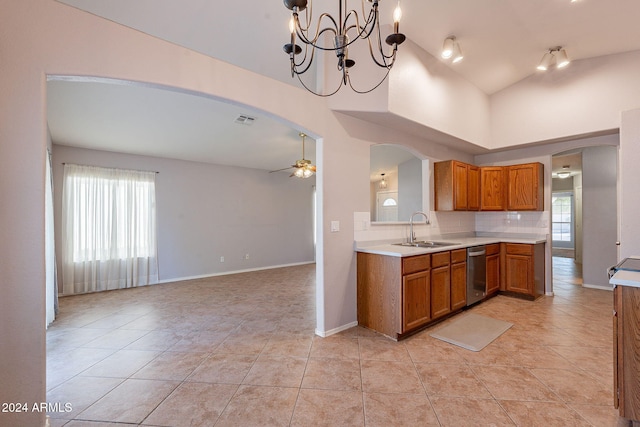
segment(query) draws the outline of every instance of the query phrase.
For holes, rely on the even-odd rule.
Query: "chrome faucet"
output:
[[[420,211],[415,211],[412,215],[409,222],[410,224],[410,232],[409,243],[413,243],[415,240],[415,234],[413,230],[413,220],[415,215],[420,215],[424,216],[426,225],[427,224],[429,224],[429,220],[427,216],[424,212]]]

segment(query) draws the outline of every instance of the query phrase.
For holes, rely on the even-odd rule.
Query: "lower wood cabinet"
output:
[[[466,249],[462,249],[407,257],[397,257],[357,252],[357,306],[358,324],[381,333],[395,339],[400,339],[434,321],[462,308],[466,305]]]
[[[431,315],[433,319],[436,319],[450,313],[451,311],[451,287],[450,251],[432,254],[431,285]]]
[[[467,253],[467,249],[451,250],[451,311],[455,311],[464,308],[466,305],[466,293],[467,271],[467,265],[466,261]]]
[[[431,320],[430,291],[430,270],[424,271],[403,276],[402,287],[402,332],[407,331],[422,326]]]
[[[544,243],[534,245],[528,244],[504,243],[504,290],[509,293],[521,295],[530,299],[534,299],[544,294]]]
[[[620,416],[634,420],[633,426],[640,425],[640,381],[640,329],[640,288],[628,286],[615,286],[614,291],[614,320],[613,324],[614,344],[614,406],[619,409]]]
[[[491,244],[486,246],[486,295],[490,296],[498,292],[500,288],[500,244]]]

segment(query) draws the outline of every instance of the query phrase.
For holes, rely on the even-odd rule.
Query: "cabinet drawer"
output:
[[[452,250],[451,253],[451,264],[465,262],[466,260],[466,256],[467,250],[465,249],[459,249],[457,250]]]
[[[533,245],[527,244],[518,244],[506,243],[506,253],[512,255],[533,255]]]
[[[426,270],[430,268],[430,254],[424,254],[426,255],[421,255],[403,258],[402,265],[402,274],[404,275],[414,273],[419,271]]]
[[[451,252],[447,251],[446,252],[442,252],[431,254],[432,258],[431,263],[432,267],[435,268],[442,266],[448,265],[450,262],[450,253]]]
[[[494,255],[499,253],[500,251],[500,245],[498,244],[489,244],[491,245],[486,245],[486,255]]]

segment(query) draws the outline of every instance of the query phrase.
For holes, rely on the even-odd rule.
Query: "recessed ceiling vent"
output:
[[[240,115],[233,121],[237,124],[247,125],[249,126],[253,124],[256,119],[257,118],[249,116],[247,115]]]

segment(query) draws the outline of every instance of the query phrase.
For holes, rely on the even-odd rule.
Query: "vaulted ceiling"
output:
[[[507,87],[532,74],[546,50],[554,46],[564,46],[573,61],[640,49],[639,0],[403,0],[401,30],[412,41],[438,59],[443,41],[449,35],[456,35],[465,54],[464,60],[456,64],[442,61],[488,95]],[[170,147],[163,148],[161,127],[148,126],[153,117],[143,106],[144,100],[155,102],[151,110],[163,110],[163,114],[171,114],[178,127],[189,128],[194,150],[204,150],[207,161],[225,158],[244,166],[268,169],[283,167],[301,156],[297,129],[287,129],[267,117],[258,117],[251,129],[233,123],[235,116],[256,114],[212,99],[180,100],[193,109],[193,116],[209,118],[210,125],[203,125],[200,136],[192,117],[173,111],[161,102],[177,102],[176,97],[192,95],[146,93],[140,88],[126,86],[92,99],[100,101],[88,108],[91,98],[69,83],[51,89],[50,102],[55,109],[49,118],[54,142],[76,145],[96,138],[91,129],[100,127],[82,126],[73,118],[80,114],[94,114],[94,122],[104,121],[109,113],[114,121],[118,103],[140,104],[140,128],[134,129],[136,120],[129,120],[118,130],[100,133],[99,148],[116,150],[132,146],[126,135],[135,135],[140,154],[150,154],[147,149],[157,149],[156,155],[172,156]],[[282,45],[288,41],[288,22],[290,14],[281,1],[238,2],[217,0],[135,0],[58,0],[64,3],[165,40],[290,84],[297,84],[290,76],[287,56],[282,51]],[[282,141],[283,158],[265,157],[258,163],[244,155],[249,144],[259,144],[265,140]],[[379,0],[383,22],[390,23],[395,1]],[[328,7],[333,14],[338,2],[329,7],[325,1],[316,3],[314,14],[320,14],[319,7]],[[83,109],[78,111],[77,100],[84,96]],[[351,0],[352,8],[360,7],[360,1]],[[223,141],[227,144],[218,151],[215,145]],[[87,92],[100,89],[86,84]]]

